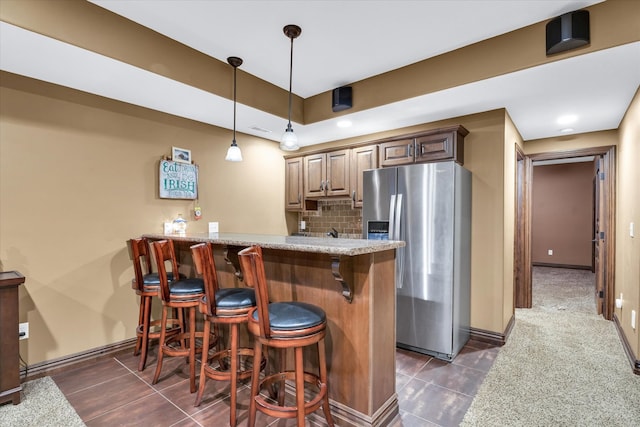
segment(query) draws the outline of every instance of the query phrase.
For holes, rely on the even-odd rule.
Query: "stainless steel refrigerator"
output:
[[[363,186],[363,238],[372,239],[405,240],[406,247],[398,249],[396,257],[396,336],[397,346],[451,361],[469,339],[470,312],[471,177],[471,173],[455,162],[451,161],[377,169],[364,172]]]

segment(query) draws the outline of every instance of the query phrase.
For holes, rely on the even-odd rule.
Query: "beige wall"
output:
[[[625,335],[635,353],[636,360],[640,360],[640,192],[639,188],[640,178],[640,92],[636,92],[635,96],[620,126],[620,139],[617,158],[618,164],[617,172],[616,227],[616,266],[615,270],[616,284],[615,294],[617,298],[623,293],[623,307],[614,311],[620,322]],[[631,328],[631,310],[636,311],[636,326],[635,330]],[[630,237],[629,228],[633,221],[635,228],[634,237]]]
[[[2,73],[0,95],[0,270],[19,270],[27,279],[20,291],[20,322],[30,322],[30,338],[20,343],[20,354],[30,365],[135,337],[137,302],[129,283],[133,274],[125,243],[126,239],[148,232],[162,232],[162,222],[173,218],[179,213],[190,219],[194,201],[158,199],[158,162],[161,156],[170,154],[172,145],[190,149],[200,171],[199,188],[203,220],[189,222],[189,230],[206,231],[206,221],[219,221],[221,231],[278,234],[286,233],[283,211],[284,164],[278,144],[243,135],[237,137],[245,159],[241,164],[223,161],[232,134],[228,131]]]

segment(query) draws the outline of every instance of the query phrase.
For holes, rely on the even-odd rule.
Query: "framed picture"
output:
[[[159,197],[171,199],[189,199],[194,200],[198,199],[198,167],[197,165],[162,159],[159,164]]]
[[[186,163],[190,164],[191,162],[191,150],[176,147],[172,147],[172,160],[176,162]]]

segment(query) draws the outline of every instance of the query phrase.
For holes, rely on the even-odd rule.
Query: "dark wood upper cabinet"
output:
[[[463,126],[456,126],[454,127],[444,128],[431,131],[397,137],[379,143],[380,151],[380,166],[385,167],[403,165],[415,163],[450,160],[454,160],[460,164],[464,164],[464,137],[469,133]]]
[[[349,149],[342,149],[324,153],[320,153],[308,155],[304,157],[304,196],[308,198],[315,198],[329,196],[349,196],[349,166],[350,162]]]

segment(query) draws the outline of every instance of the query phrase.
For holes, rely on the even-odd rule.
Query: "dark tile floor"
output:
[[[229,388],[227,384],[208,380],[202,405],[196,409],[193,405],[195,394],[189,394],[188,369],[183,358],[166,358],[159,382],[154,386],[151,381],[155,368],[155,351],[151,352],[146,370],[137,372],[137,358],[129,350],[92,364],[56,374],[52,377],[83,420],[89,426],[214,426],[228,426],[229,408]],[[398,349],[396,353],[396,384],[402,420],[392,427],[437,426],[458,426],[495,358],[499,348],[471,339],[451,364],[421,354]],[[238,392],[238,408],[239,427],[247,424],[247,415],[248,385],[244,385]],[[295,420],[278,420],[258,414],[256,426],[295,426]]]

